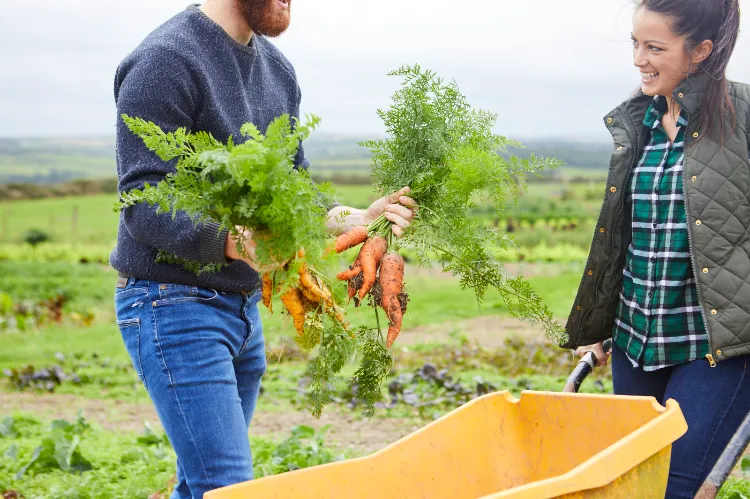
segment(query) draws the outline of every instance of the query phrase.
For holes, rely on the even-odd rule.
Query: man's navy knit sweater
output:
[[[292,64],[266,38],[254,34],[248,46],[238,43],[193,4],[160,26],[123,60],[116,72],[114,92],[117,109],[117,165],[120,192],[143,187],[146,182],[155,185],[174,169],[174,162],[164,162],[146,148],[141,140],[126,128],[120,116],[124,114],[154,122],[167,132],[184,126],[188,131],[207,131],[224,143],[230,135],[239,140],[241,125],[252,121],[263,133],[273,119],[285,113],[298,117],[301,94]],[[120,274],[144,279],[205,287],[227,292],[255,291],[259,286],[259,275],[245,263],[240,261],[228,262],[225,256],[226,230],[219,230],[218,224],[208,223],[197,226],[185,213],[156,215],[156,207],[140,204],[121,212],[117,243],[110,257],[110,263]],[[162,250],[182,258],[204,263],[230,263],[217,272],[208,272],[197,275],[176,264],[156,263],[157,250]],[[301,146],[296,159],[297,166],[308,168],[304,151]]]

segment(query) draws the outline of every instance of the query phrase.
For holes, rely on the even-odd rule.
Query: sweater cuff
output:
[[[220,223],[209,221],[202,224],[198,234],[198,251],[202,262],[210,263],[225,264],[229,263],[226,257],[225,250],[226,239],[229,232],[227,228],[221,228]]]

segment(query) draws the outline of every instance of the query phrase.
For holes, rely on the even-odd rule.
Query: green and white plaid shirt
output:
[[[702,317],[690,256],[686,211],[683,194],[684,137],[688,119],[682,113],[678,120],[679,131],[671,148],[668,136],[661,123],[661,118],[666,111],[666,99],[657,96],[645,115],[644,124],[651,135],[627,188],[626,198],[632,205],[632,240],[627,252],[623,283],[613,331],[613,342],[624,351],[635,367],[641,365],[644,370],[651,371],[705,357],[709,350],[708,337]]]

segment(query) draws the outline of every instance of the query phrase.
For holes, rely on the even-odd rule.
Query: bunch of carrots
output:
[[[297,270],[299,277],[299,284],[284,292],[280,298],[293,321],[295,329],[299,336],[303,335],[305,326],[308,321],[308,313],[317,318],[321,313],[326,313],[333,319],[339,322],[346,331],[349,327],[340,308],[336,306],[331,293],[319,276],[310,271],[304,258],[306,253],[302,249],[298,251],[296,263],[287,263],[287,267],[293,264],[297,265]],[[281,286],[274,282],[273,273],[265,272],[262,276],[262,300],[265,306],[272,312],[272,298],[275,287],[278,292]]]
[[[359,226],[339,236],[335,243],[335,251],[339,253],[362,244],[358,255],[348,269],[338,274],[337,279],[347,282],[349,300],[354,299],[356,307],[369,294],[372,298],[374,305],[382,308],[389,320],[386,348],[390,348],[400,333],[403,317],[409,297],[403,292],[404,260],[396,251],[387,251],[392,242],[391,224],[383,215],[368,226]]]

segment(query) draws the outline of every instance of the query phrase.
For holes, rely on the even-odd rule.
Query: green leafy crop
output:
[[[91,463],[81,455],[79,448],[81,435],[88,430],[89,426],[80,415],[78,419],[73,425],[64,420],[56,420],[51,423],[50,431],[33,453],[30,460],[26,463],[16,475],[16,480],[20,479],[30,468],[40,469],[55,468],[68,472],[80,472],[92,469]]]
[[[231,138],[224,145],[205,132],[188,132],[183,128],[167,134],[153,123],[137,118],[122,116],[130,130],[142,139],[145,145],[163,161],[177,160],[175,170],[156,185],[123,193],[116,209],[125,209],[139,203],[157,204],[160,213],[181,211],[189,214],[196,224],[206,220],[216,221],[236,235],[249,228],[256,243],[256,262],[261,266],[293,259],[285,268],[268,272],[277,297],[298,285],[302,257],[298,258],[298,250],[304,248],[305,267],[331,290],[334,303],[343,303],[343,291],[332,286],[329,276],[334,254],[325,252],[329,238],[326,222],[327,214],[325,206],[330,205],[331,189],[330,184],[314,185],[306,170],[295,169],[294,160],[301,140],[307,137],[319,121],[313,116],[309,124],[291,123],[288,115],[281,115],[269,125],[264,136],[252,123],[245,124],[240,130],[249,140],[236,145]],[[365,410],[370,412],[380,393],[382,381],[387,373],[383,368],[383,357],[390,358],[382,344],[358,348],[366,340],[356,333],[348,331],[340,321],[319,313],[319,308],[306,311],[304,331],[296,340],[307,351],[317,350],[317,357],[308,365],[311,381],[309,394],[314,416],[320,416],[322,409],[331,399],[330,384],[346,364],[354,359],[358,352],[363,354],[358,382],[368,399],[364,402]],[[196,273],[217,271],[220,267],[185,260],[161,251],[157,261],[178,264]]]
[[[308,262],[315,268],[323,265],[322,256],[328,235],[325,223],[327,213],[325,207],[330,201],[332,190],[329,184],[315,185],[306,170],[296,168],[293,161],[300,144],[320,122],[314,115],[304,125],[285,114],[278,117],[268,126],[264,136],[252,122],[242,126],[241,132],[248,140],[236,145],[231,136],[225,145],[206,132],[188,132],[183,128],[166,133],[153,123],[136,117],[121,116],[129,129],[141,138],[146,146],[165,162],[177,159],[175,170],[155,186],[146,184],[144,188],[122,193],[116,211],[144,202],[158,206],[158,213],[182,211],[191,216],[196,223],[209,220],[216,221],[236,236],[246,229],[252,230],[256,244],[256,262],[262,266],[293,258],[300,248],[305,248]],[[209,272],[219,270],[217,266],[185,261],[173,255],[161,253],[158,258],[164,262],[181,264],[195,272]],[[289,269],[289,281],[294,282],[294,269]],[[237,245],[241,254],[246,255],[244,247]]]
[[[435,254],[443,270],[459,277],[462,288],[473,290],[480,303],[488,287],[497,289],[513,315],[542,325],[547,336],[559,341],[564,338],[564,332],[553,320],[551,313],[525,280],[507,277],[500,263],[492,257],[493,252],[509,247],[510,240],[472,215],[470,209],[488,203],[501,213],[508,194],[515,200],[526,174],[557,166],[559,161],[531,156],[528,160],[502,157],[509,147],[521,147],[520,143],[492,133],[496,115],[486,111],[473,109],[454,83],[446,84],[432,72],[416,65],[402,67],[388,74],[403,77],[402,87],[393,95],[393,104],[388,110],[377,110],[385,125],[388,137],[384,139],[360,142],[372,152],[372,178],[377,190],[384,195],[408,185],[419,210],[414,222],[398,244],[412,251],[421,265],[430,265]],[[373,222],[369,228],[386,236],[390,231],[390,225],[384,219]]]

